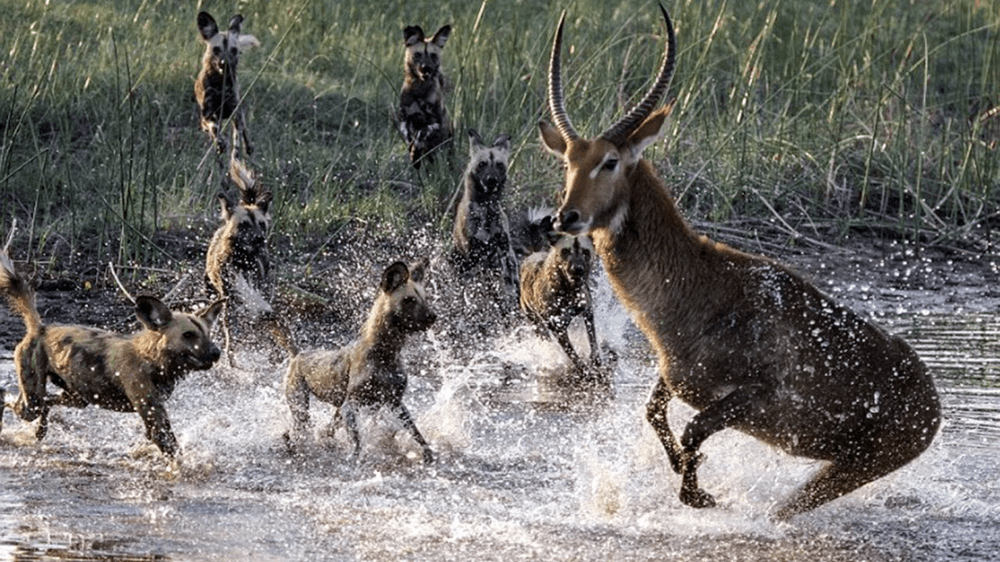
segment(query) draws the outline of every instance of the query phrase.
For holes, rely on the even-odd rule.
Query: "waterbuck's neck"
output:
[[[683,344],[684,340],[699,332],[698,324],[726,299],[728,279],[720,273],[725,271],[726,252],[709,240],[696,234],[683,219],[670,193],[647,161],[641,159],[629,173],[628,186],[622,194],[622,205],[608,226],[596,229],[592,233],[597,253],[601,258],[615,292],[659,353],[669,355],[669,348]]]

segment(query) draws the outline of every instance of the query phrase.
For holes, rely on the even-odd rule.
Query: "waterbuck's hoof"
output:
[[[714,497],[701,489],[696,488],[691,490],[682,488],[680,495],[680,500],[687,506],[695,508],[708,508],[715,507],[716,503]]]

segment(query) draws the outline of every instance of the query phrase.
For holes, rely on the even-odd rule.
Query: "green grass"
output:
[[[771,221],[792,234],[828,238],[870,225],[922,243],[980,237],[996,224],[1000,197],[1000,115],[987,113],[1000,105],[1000,4],[992,0],[944,0],[926,5],[906,0],[746,2],[682,0],[668,3],[681,47],[671,94],[679,99],[661,142],[647,152],[673,188],[689,218],[720,222]],[[510,208],[554,201],[562,180],[558,162],[539,147],[536,122],[544,116],[546,59],[561,6],[522,1],[405,1],[388,6],[366,2],[312,0],[299,2],[202,3],[222,23],[237,10],[245,16],[244,32],[256,35],[263,45],[243,55],[240,70],[256,152],[252,164],[275,194],[276,235],[287,241],[322,240],[354,218],[392,235],[432,226],[441,240],[448,238],[444,207],[464,166],[468,126],[489,137],[504,131],[513,137]],[[208,235],[215,223],[217,181],[208,176],[214,164],[208,141],[198,129],[191,88],[203,53],[195,23],[196,8],[178,12],[178,3],[161,0],[114,2],[0,0],[0,30],[5,38],[0,60],[0,227],[19,219],[29,257],[72,256],[97,249],[99,260],[190,267],[196,262],[170,252],[159,243],[161,233],[188,228]],[[585,134],[597,134],[649,85],[662,55],[662,25],[654,2],[569,1],[564,58],[567,102],[573,123]],[[458,131],[455,171],[439,164],[417,177],[389,120],[402,80],[402,27],[417,22],[430,33],[445,23],[454,24],[443,62],[452,86],[446,101]]]

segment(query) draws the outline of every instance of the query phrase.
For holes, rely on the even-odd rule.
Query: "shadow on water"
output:
[[[953,315],[906,313],[879,318],[890,330],[905,335],[933,370],[944,396],[945,420],[941,434],[924,456],[896,473],[787,524],[771,524],[768,513],[816,468],[816,463],[782,454],[735,432],[722,432],[705,443],[701,481],[720,499],[718,509],[687,509],[676,500],[679,484],[642,412],[655,370],[646,347],[606,295],[598,331],[619,354],[611,399],[592,402],[569,399],[554,381],[560,369],[547,366],[559,348],[521,329],[500,337],[491,348],[458,363],[451,345],[432,334],[411,344],[412,367],[407,403],[439,459],[432,467],[421,466],[415,445],[386,418],[373,417],[363,424],[365,454],[356,462],[349,461],[345,435],[324,433],[333,409],[313,403],[315,438],[296,457],[286,453],[280,436],[288,424],[279,386],[283,365],[250,372],[216,369],[182,381],[167,407],[184,453],[182,468],[173,472],[145,440],[137,417],[95,410],[57,410],[45,442],[34,443],[31,426],[7,414],[0,442],[0,558],[15,560],[514,560],[690,560],[887,561],[988,560],[1000,555],[1000,482],[995,454],[1000,441],[1000,321],[988,314]],[[0,364],[0,385],[16,387],[9,351]],[[675,427],[694,413],[682,405],[672,409]]]

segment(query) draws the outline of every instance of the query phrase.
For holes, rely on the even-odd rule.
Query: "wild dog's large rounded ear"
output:
[[[424,39],[424,33],[420,26],[411,25],[404,28],[403,33],[405,46],[409,47],[423,41]]]
[[[500,134],[494,139],[493,146],[495,148],[499,148],[508,152],[510,148],[510,143],[511,137],[507,134]]]
[[[202,11],[198,14],[197,19],[198,27],[204,40],[208,41],[217,34],[219,31],[218,25],[212,16],[206,12]]]
[[[268,212],[269,205],[273,198],[273,193],[269,191],[265,191],[258,196],[255,202],[256,206],[264,213]]]
[[[470,150],[474,152],[483,148],[484,148],[484,145],[480,135],[475,129],[469,128],[467,132],[470,142]]]
[[[431,39],[431,43],[435,44],[438,48],[443,48],[449,37],[451,32],[451,25],[445,25],[438,30]]]
[[[547,215],[541,219],[539,226],[540,231],[543,233],[546,240],[550,245],[555,245],[562,235],[555,229],[555,221],[553,215]]]
[[[406,283],[409,278],[409,271],[407,265],[401,261],[397,261],[391,265],[384,271],[380,287],[383,292],[390,293],[394,292]]]
[[[243,16],[237,13],[231,20],[229,24],[229,32],[240,33],[242,21],[244,20]]]
[[[427,266],[429,265],[429,260],[426,256],[410,264],[409,269],[409,277],[416,283],[422,283],[424,279]]]
[[[217,195],[220,205],[220,216],[223,220],[227,220],[233,215],[233,209],[236,205],[225,192],[220,191]]]
[[[136,314],[141,323],[147,328],[151,330],[158,330],[169,324],[172,319],[172,313],[169,308],[158,299],[154,297],[146,296],[138,296],[135,302]]]
[[[220,299],[208,306],[196,312],[196,316],[203,319],[209,326],[213,325],[221,313],[223,309],[226,299]]]

